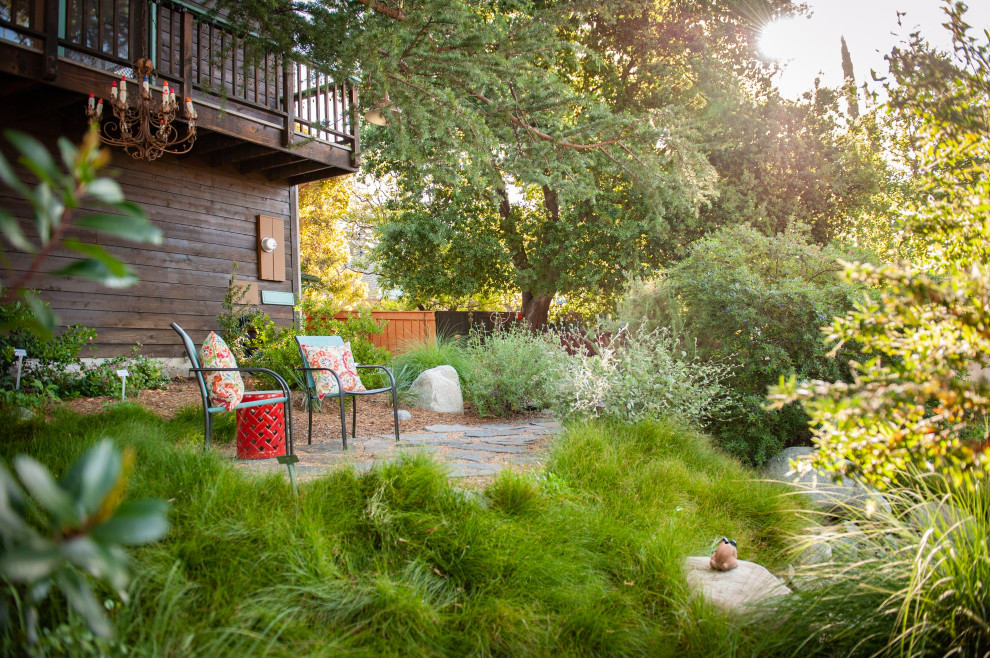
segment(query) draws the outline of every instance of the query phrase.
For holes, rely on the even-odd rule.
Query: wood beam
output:
[[[247,174],[261,171],[290,164],[301,162],[301,158],[293,153],[281,152],[275,152],[263,157],[246,160],[239,164],[238,168],[241,173]]]
[[[197,137],[197,142],[190,153],[193,156],[202,157],[212,153],[232,148],[244,144],[244,140],[234,137],[217,133],[209,133]]]
[[[243,161],[271,154],[273,150],[268,147],[251,144],[241,144],[236,146],[211,153],[209,157],[210,164],[213,166],[224,166],[236,164]]]
[[[264,173],[269,180],[275,180],[288,178],[293,176],[307,174],[318,169],[325,169],[331,166],[326,163],[309,160],[304,160],[299,162],[269,169]]]
[[[289,177],[285,181],[291,185],[297,185],[335,177],[352,173],[351,171],[334,167],[321,169],[305,174]]]

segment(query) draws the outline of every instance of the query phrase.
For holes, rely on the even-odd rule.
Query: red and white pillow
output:
[[[366,390],[358,374],[349,342],[345,342],[343,346],[312,346],[304,345],[303,349],[306,356],[307,368],[328,368],[336,372],[345,391],[358,392]],[[311,372],[316,386],[317,397],[321,400],[328,395],[338,395],[337,383],[332,374],[323,370]]]
[[[214,407],[222,407],[227,410],[233,410],[242,400],[245,388],[240,372],[215,372],[204,374],[208,390],[210,405]],[[220,336],[211,331],[201,349],[201,357],[202,367],[233,368],[238,367],[236,361],[229,348]]]

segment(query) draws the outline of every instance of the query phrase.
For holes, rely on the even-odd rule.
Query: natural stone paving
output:
[[[303,479],[320,476],[337,467],[349,467],[363,473],[379,465],[400,459],[404,455],[424,453],[445,464],[450,478],[467,478],[493,476],[505,468],[531,468],[545,462],[550,435],[560,431],[560,424],[551,418],[541,418],[530,422],[512,423],[492,423],[478,426],[436,424],[424,427],[423,431],[400,434],[400,441],[396,442],[392,434],[349,438],[346,452],[340,441],[308,445],[304,443],[295,445],[295,452],[299,459],[296,469],[297,477]],[[285,468],[274,459],[259,460],[236,460],[238,467],[249,473],[285,472]]]

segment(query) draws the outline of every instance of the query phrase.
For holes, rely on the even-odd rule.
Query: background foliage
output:
[[[833,355],[821,341],[821,329],[833,316],[851,308],[862,288],[844,283],[839,277],[841,268],[836,259],[842,253],[832,247],[823,248],[810,242],[807,234],[794,231],[769,237],[752,228],[737,226],[724,229],[692,245],[690,255],[659,279],[635,284],[618,309],[621,321],[650,330],[670,326],[687,345],[696,347],[701,360],[731,366],[731,374],[722,381],[730,390],[730,399],[720,418],[707,427],[726,450],[752,463],[761,464],[786,446],[809,442],[808,418],[797,405],[771,411],[765,410],[767,387],[792,374],[832,381],[848,378],[847,360],[856,352],[853,343]]]

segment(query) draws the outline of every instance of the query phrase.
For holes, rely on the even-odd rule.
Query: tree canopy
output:
[[[542,324],[555,295],[615,297],[629,278],[684,255],[685,247],[711,224],[760,221],[770,233],[795,218],[823,225],[822,242],[834,234],[835,218],[858,208],[873,181],[855,142],[833,139],[826,119],[809,139],[802,135],[827,113],[766,103],[767,69],[752,46],[760,27],[782,13],[797,11],[791,0],[649,0],[564,1],[560,0],[322,0],[307,3],[223,0],[231,19],[254,27],[284,50],[340,77],[359,76],[363,108],[381,107],[389,123],[363,131],[365,171],[396,181],[397,194],[380,228],[376,257],[381,275],[414,299],[521,293],[525,317],[535,326]],[[718,145],[705,134],[729,135],[717,107],[732,94],[751,100],[750,120],[732,133],[733,146]],[[801,151],[773,161],[768,148],[780,132],[755,126],[768,121],[792,130],[776,151]],[[757,182],[747,172],[760,156],[771,163]],[[864,173],[861,181],[849,176],[835,186],[817,181],[849,172]],[[817,165],[834,156],[835,166],[825,173]],[[733,112],[746,104],[735,99],[724,106]],[[783,201],[794,194],[806,200],[803,205]],[[753,205],[749,213],[735,212],[744,204]],[[794,170],[795,183],[780,180]],[[729,181],[720,195],[719,177]]]

